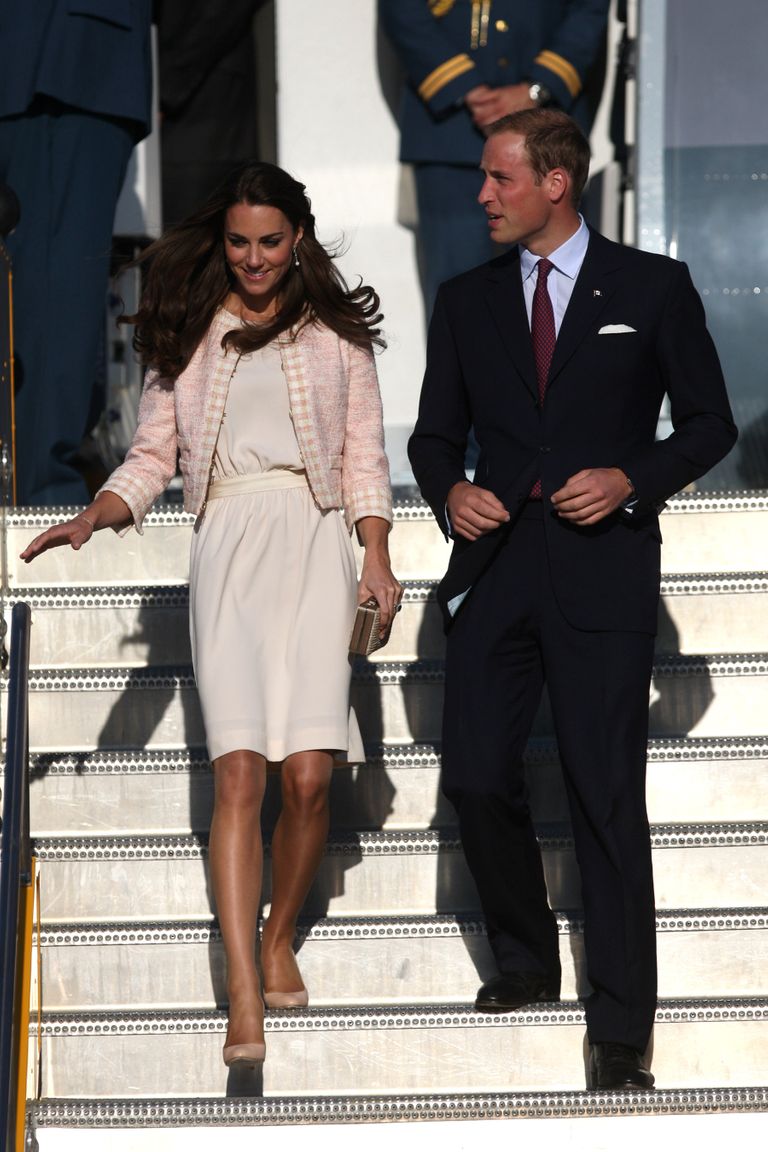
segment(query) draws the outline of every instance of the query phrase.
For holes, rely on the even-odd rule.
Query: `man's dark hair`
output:
[[[521,136],[525,139],[525,149],[538,184],[553,168],[562,168],[570,175],[572,186],[572,198],[574,206],[578,205],[589,174],[590,152],[589,143],[575,121],[563,111],[550,108],[535,108],[520,111],[503,117],[491,124],[486,130],[486,136],[491,136],[506,132]]]

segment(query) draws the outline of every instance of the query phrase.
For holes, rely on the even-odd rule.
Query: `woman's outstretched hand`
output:
[[[71,519],[52,526],[34,539],[20,555],[27,564],[41,553],[50,549],[68,545],[78,551],[97,530],[110,527],[128,527],[133,521],[133,514],[125,501],[115,493],[108,490],[102,490],[83,511]]]
[[[20,555],[21,559],[28,563],[41,553],[50,549],[67,545],[71,546],[75,550],[79,550],[93,535],[95,528],[94,522],[81,513],[69,520],[52,526],[35,538]]]

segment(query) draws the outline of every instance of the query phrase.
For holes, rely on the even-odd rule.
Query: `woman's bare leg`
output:
[[[262,932],[261,959],[264,987],[267,991],[290,992],[302,989],[303,984],[293,950],[297,919],[315,876],[325,847],[329,823],[328,796],[334,760],[329,752],[307,751],[290,755],[283,763],[281,772],[282,794],[282,810],[272,838],[272,897],[270,913]]]
[[[262,756],[248,750],[237,750],[214,760],[215,796],[209,847],[210,869],[217,914],[225,948],[229,1007],[228,1046],[263,1042],[263,1007],[256,958],[257,923],[261,897],[263,857],[260,817],[266,778],[266,762]]]

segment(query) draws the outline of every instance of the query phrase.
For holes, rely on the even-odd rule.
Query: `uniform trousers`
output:
[[[553,586],[543,517],[554,514],[540,502],[529,502],[494,560],[460,608],[448,635],[443,753],[443,790],[457,810],[463,847],[480,896],[492,949],[500,972],[540,971],[559,988],[558,926],[549,905],[541,855],[529,809],[523,757],[545,683],[548,691],[581,878],[588,982],[585,1008],[590,1042],[622,1042],[644,1052],[650,1037],[656,1005],[655,911],[645,780],[649,693],[654,637],[640,632],[583,631],[572,626],[561,612]],[[557,862],[549,873],[555,901],[558,884]]]
[[[133,145],[135,126],[42,99],[27,114],[0,119],[0,175],[15,190],[21,205],[20,223],[6,242],[14,264],[14,326],[17,378],[16,425],[17,497],[20,504],[86,504],[91,497],[74,462],[88,423],[94,385],[103,369],[106,325],[106,301],[115,210]]]
[[[477,201],[484,177],[479,167],[429,163],[416,163],[414,168],[419,220],[419,239],[423,294],[427,319],[429,320],[439,285],[444,281],[500,255],[505,250],[491,240],[486,215]],[[478,166],[482,144],[478,144]]]

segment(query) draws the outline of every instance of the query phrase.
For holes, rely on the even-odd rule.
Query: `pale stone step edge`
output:
[[[199,859],[207,854],[206,835],[195,834],[163,836],[103,836],[42,837],[34,841],[35,854],[40,861],[179,858]],[[326,856],[346,856],[352,850],[357,855],[430,855],[462,848],[455,830],[430,829],[414,831],[365,831],[331,836],[326,847]],[[655,825],[651,827],[651,841],[653,849],[676,848],[759,846],[768,844],[768,821],[732,824]],[[573,840],[565,824],[551,824],[538,826],[537,835],[541,849],[545,851],[573,849]]]
[[[111,1100],[45,1099],[31,1103],[29,1111],[33,1127],[86,1128],[117,1128],[316,1124],[350,1124],[434,1120],[449,1121],[528,1118],[565,1118],[640,1115],[682,1115],[768,1111],[768,1088],[710,1088],[700,1089],[661,1089],[651,1092],[551,1092],[342,1096],[155,1099]]]
[[[481,937],[486,935],[484,922],[478,917],[436,914],[415,916],[326,917],[298,923],[297,940],[343,942],[347,940],[375,939],[386,941],[414,938]],[[120,945],[176,943],[207,943],[221,938],[216,920],[212,916],[205,919],[155,922],[117,921],[70,924],[53,922],[42,925],[41,942],[43,947]],[[768,908],[703,909],[657,910],[655,930],[659,933],[733,931],[762,931],[768,929]],[[557,911],[556,916],[560,936],[583,933],[583,918],[580,912]]]

